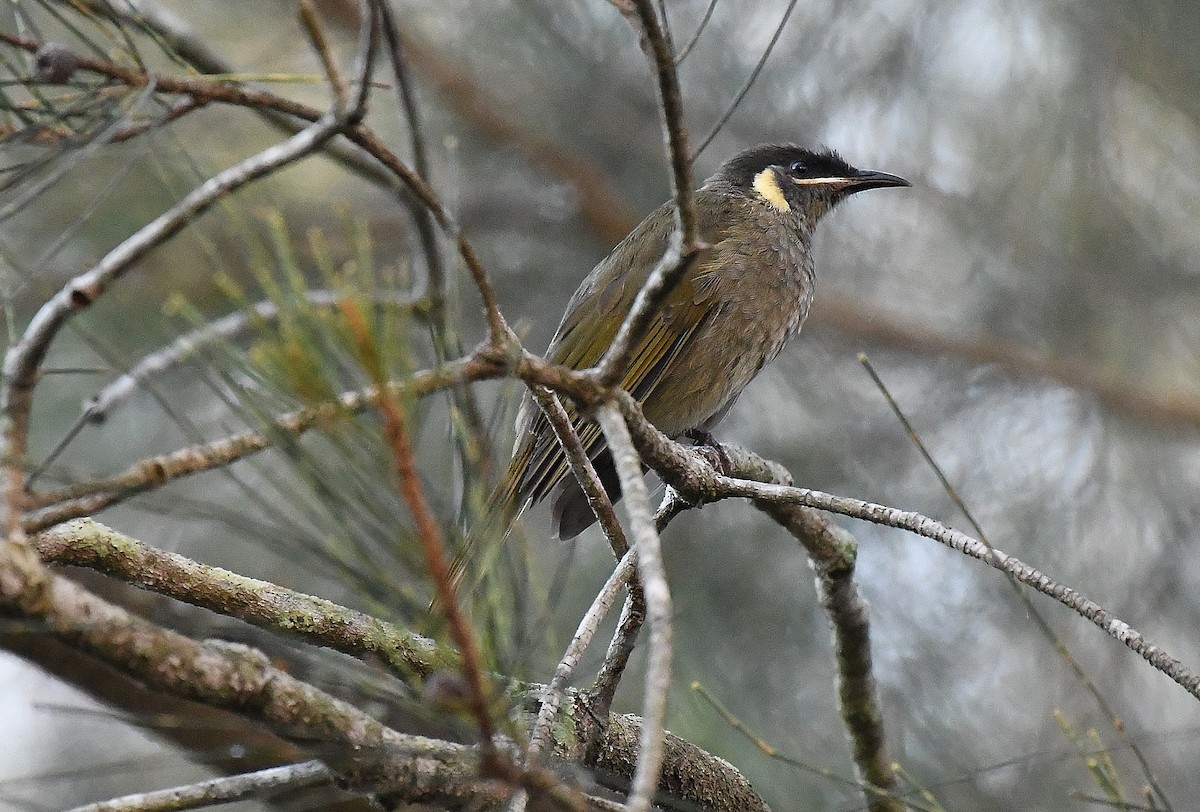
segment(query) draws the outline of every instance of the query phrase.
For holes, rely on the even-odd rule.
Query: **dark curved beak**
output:
[[[846,179],[846,184],[843,188],[844,192],[849,194],[876,188],[891,187],[912,187],[911,183],[902,177],[884,172],[867,170],[863,170],[853,177]]]
[[[889,187],[911,187],[912,183],[901,177],[888,173],[870,170],[854,170],[854,174],[846,177],[803,178],[791,180],[798,185],[818,185],[823,186],[840,195],[848,195],[871,189]]]

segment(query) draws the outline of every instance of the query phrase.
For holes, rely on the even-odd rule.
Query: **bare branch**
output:
[[[833,634],[840,712],[850,740],[856,769],[863,784],[868,808],[874,812],[902,812],[906,807],[897,797],[898,787],[885,737],[882,706],[879,700],[871,656],[869,607],[853,581],[857,543],[854,537],[811,508],[754,502],[804,545],[816,572],[821,604],[827,614]],[[784,472],[776,481],[790,486],[791,477]]]
[[[627,806],[634,812],[647,812],[659,783],[663,754],[663,736],[672,657],[671,598],[661,557],[660,541],[652,517],[652,512],[640,462],[624,419],[616,407],[606,404],[597,409],[596,416],[605,436],[619,477],[629,522],[647,609],[649,638],[639,760]]]
[[[599,625],[607,615],[621,590],[630,580],[634,573],[636,557],[633,551],[628,551],[622,558],[599,592],[580,622],[570,644],[557,666],[551,681],[543,693],[540,709],[530,736],[530,743],[527,749],[527,759],[533,761],[548,743],[549,735],[567,686],[583,654],[591,642]],[[601,718],[608,716],[606,712],[596,714]]]
[[[671,47],[659,23],[652,0],[633,0],[640,18],[641,26],[650,46],[659,85],[660,105],[664,121],[664,135],[671,163],[675,206],[676,229],[669,238],[667,249],[643,285],[607,351],[596,366],[596,379],[604,388],[615,386],[624,374],[636,343],[664,299],[692,266],[700,251],[705,247],[698,233],[693,194],[693,183],[681,95]]]
[[[333,53],[318,13],[310,0],[297,0],[302,26],[319,58],[329,80],[333,96],[333,102],[336,109],[341,109],[349,104],[349,87]]]
[[[1200,676],[1110,612],[1071,588],[1060,584],[1021,561],[922,514],[804,488],[752,482],[719,475],[699,456],[661,434],[642,417],[639,405],[626,393],[617,391],[617,401],[632,430],[634,441],[643,459],[686,498],[696,504],[704,504],[724,498],[741,497],[764,503],[805,506],[903,530],[931,539],[1011,575],[1022,583],[1068,607],[1144,658],[1194,696],[1200,699]]]
[[[224,777],[185,786],[121,797],[73,808],[68,812],[163,812],[201,808],[264,796],[281,790],[301,788],[333,781],[334,775],[320,760],[306,762]]]
[[[559,442],[563,446],[569,466],[585,495],[617,559],[623,557],[629,548],[624,532],[621,527],[611,500],[608,496],[600,479],[577,434],[569,416],[558,397],[552,390],[540,385],[531,387],[532,396],[544,413]]]
[[[602,718],[608,714],[618,686],[646,618],[645,600],[638,583],[638,589],[630,591],[624,603],[621,615],[594,683],[588,693],[593,711]],[[655,529],[661,534],[674,517],[695,506],[681,498],[675,490],[668,486],[654,518]]]
[[[438,363],[463,354],[462,340],[447,318],[446,302],[448,279],[432,212],[427,207],[415,207],[413,214],[426,262],[427,284],[425,295],[428,302],[428,321],[436,359]],[[484,421],[474,392],[467,386],[456,387],[450,400],[451,408],[457,408],[463,416],[463,421],[451,420],[462,461],[463,499],[469,501],[475,474],[485,483],[491,478],[494,465]],[[391,5],[384,2],[380,7],[384,37],[390,56],[396,88],[408,127],[413,164],[418,174],[428,182],[432,177],[420,115],[403,41]]]
[[[297,635],[306,641],[359,657],[371,655],[381,658],[396,675],[404,679],[459,667],[457,654],[393,624],[319,598],[194,561],[178,554],[158,549],[89,519],[69,522],[39,533],[33,540],[39,554],[45,562],[89,568],[144,589],[265,628]]]
[[[602,719],[609,713],[616,691],[635,646],[638,635],[646,620],[646,606],[644,597],[640,590],[636,592],[631,591],[624,602],[619,620],[601,666],[589,693],[593,711]]]
[[[691,172],[690,155],[681,94],[671,46],[658,19],[652,0],[633,0],[643,30],[650,44],[659,89],[660,107],[663,117],[665,146],[671,163],[676,215],[685,252],[690,252],[697,244],[698,232],[693,197],[693,180]]]
[[[698,42],[701,37],[711,18],[718,0],[709,0],[708,4],[702,17],[692,37],[677,54],[675,62],[678,67],[687,57]]]

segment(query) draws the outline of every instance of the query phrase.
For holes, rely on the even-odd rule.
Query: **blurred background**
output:
[[[717,434],[784,463],[805,486],[921,512],[970,531],[856,359],[865,351],[995,545],[1096,600],[1193,668],[1200,667],[1200,567],[1195,565],[1200,509],[1200,5],[1179,0],[1158,3],[906,0],[771,2],[667,2],[693,145],[701,144],[754,74],[744,98],[694,162],[699,179],[740,148],[772,140],[833,147],[856,166],[902,174],[915,188],[852,198],[819,227],[817,301],[802,334],[746,391]],[[407,41],[436,188],[481,253],[509,318],[533,350],[543,350],[572,291],[605,252],[671,192],[651,73],[629,23],[606,1],[395,2]],[[1112,759],[1130,799],[1148,781],[1127,743],[1136,743],[1174,808],[1190,809],[1200,792],[1200,706],[1178,686],[1065,608],[1035,596],[1034,603],[1126,726],[1123,740],[997,573],[922,538],[839,519],[859,539],[859,583],[873,610],[873,651],[893,757],[948,810],[1102,809],[1075,794],[1102,795],[1065,727]],[[837,712],[829,634],[804,554],[785,533],[745,504],[729,501],[681,516],[664,535],[678,646],[669,728],[739,767],[775,809],[859,809],[863,796],[852,786],[765,756],[688,688],[698,680],[758,735],[792,759],[850,777],[850,754]],[[319,229],[337,263],[355,257],[372,290],[405,291],[426,273],[412,220],[394,192],[319,157],[250,188],[146,259],[55,344],[49,365],[77,372],[48,377],[37,391],[34,457],[45,458],[78,417],[79,404],[140,358],[203,322],[265,297],[290,268],[320,288],[310,229]],[[367,428],[308,440],[134,500],[97,518],[152,545],[401,619],[423,600],[384,473],[389,461]],[[10,330],[20,331],[45,298],[202,180],[281,137],[251,112],[214,105],[124,144],[56,149],[26,138],[7,141],[0,253]],[[0,809],[48,809],[197,778],[205,771],[130,719],[7,654],[0,656]],[[290,402],[255,363],[269,348],[269,330],[168,373],[72,441],[44,475],[58,484],[113,473],[142,458],[233,431]],[[289,2],[154,3],[244,73],[282,94],[325,106],[321,72]],[[523,675],[543,679],[612,562],[595,528],[567,548],[549,539],[546,508],[525,515],[526,541],[544,568],[532,577],[555,602],[530,609],[549,642],[519,658]],[[132,47],[156,70],[182,72],[161,44],[134,30],[132,46],[100,25],[64,28],[65,3],[19,1],[0,12],[0,29],[122,53]],[[421,407],[426,481],[451,527],[460,493],[443,399]],[[507,460],[517,387],[478,387],[499,462]],[[97,124],[154,112],[146,99],[90,91],[74,115]],[[369,121],[402,157],[412,154],[394,93],[376,91]],[[199,634],[256,637],[213,615],[157,603],[162,621]],[[484,337],[477,295],[460,273],[452,301],[465,347]],[[318,3],[348,64],[356,22],[353,3]],[[428,363],[419,327],[397,321],[396,368]],[[627,676],[616,709],[638,712],[641,672]],[[28,76],[28,55],[3,46],[6,74]],[[325,679],[346,679],[332,660]]]

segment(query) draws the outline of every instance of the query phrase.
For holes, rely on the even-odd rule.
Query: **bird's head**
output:
[[[892,174],[855,168],[831,150],[813,150],[793,145],[760,145],[738,154],[726,162],[707,183],[728,184],[747,196],[763,200],[779,212],[795,215],[812,223],[839,202],[852,194],[874,188],[912,186],[907,180]]]

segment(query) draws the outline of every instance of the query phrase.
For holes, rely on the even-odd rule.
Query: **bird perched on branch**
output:
[[[832,151],[815,151],[792,145],[762,145],[733,156],[695,192],[694,202],[700,238],[707,245],[663,302],[642,334],[634,338],[634,351],[620,384],[641,403],[646,418],[667,435],[701,438],[724,416],[744,388],[799,330],[808,313],[815,289],[812,238],[817,221],[845,197],[869,189],[912,185],[896,175],[856,169]],[[554,363],[579,370],[594,366],[605,353],[655,265],[664,254],[676,222],[674,203],[667,203],[645,218],[586,278],[571,299],[545,357]],[[493,500],[493,516],[502,523],[494,529],[504,533],[527,503],[552,495],[554,524],[559,538],[571,539],[596,521],[546,418],[526,392],[517,420],[517,436],[512,461]],[[619,483],[602,435],[597,424],[571,410],[574,425],[610,497],[620,499]]]

